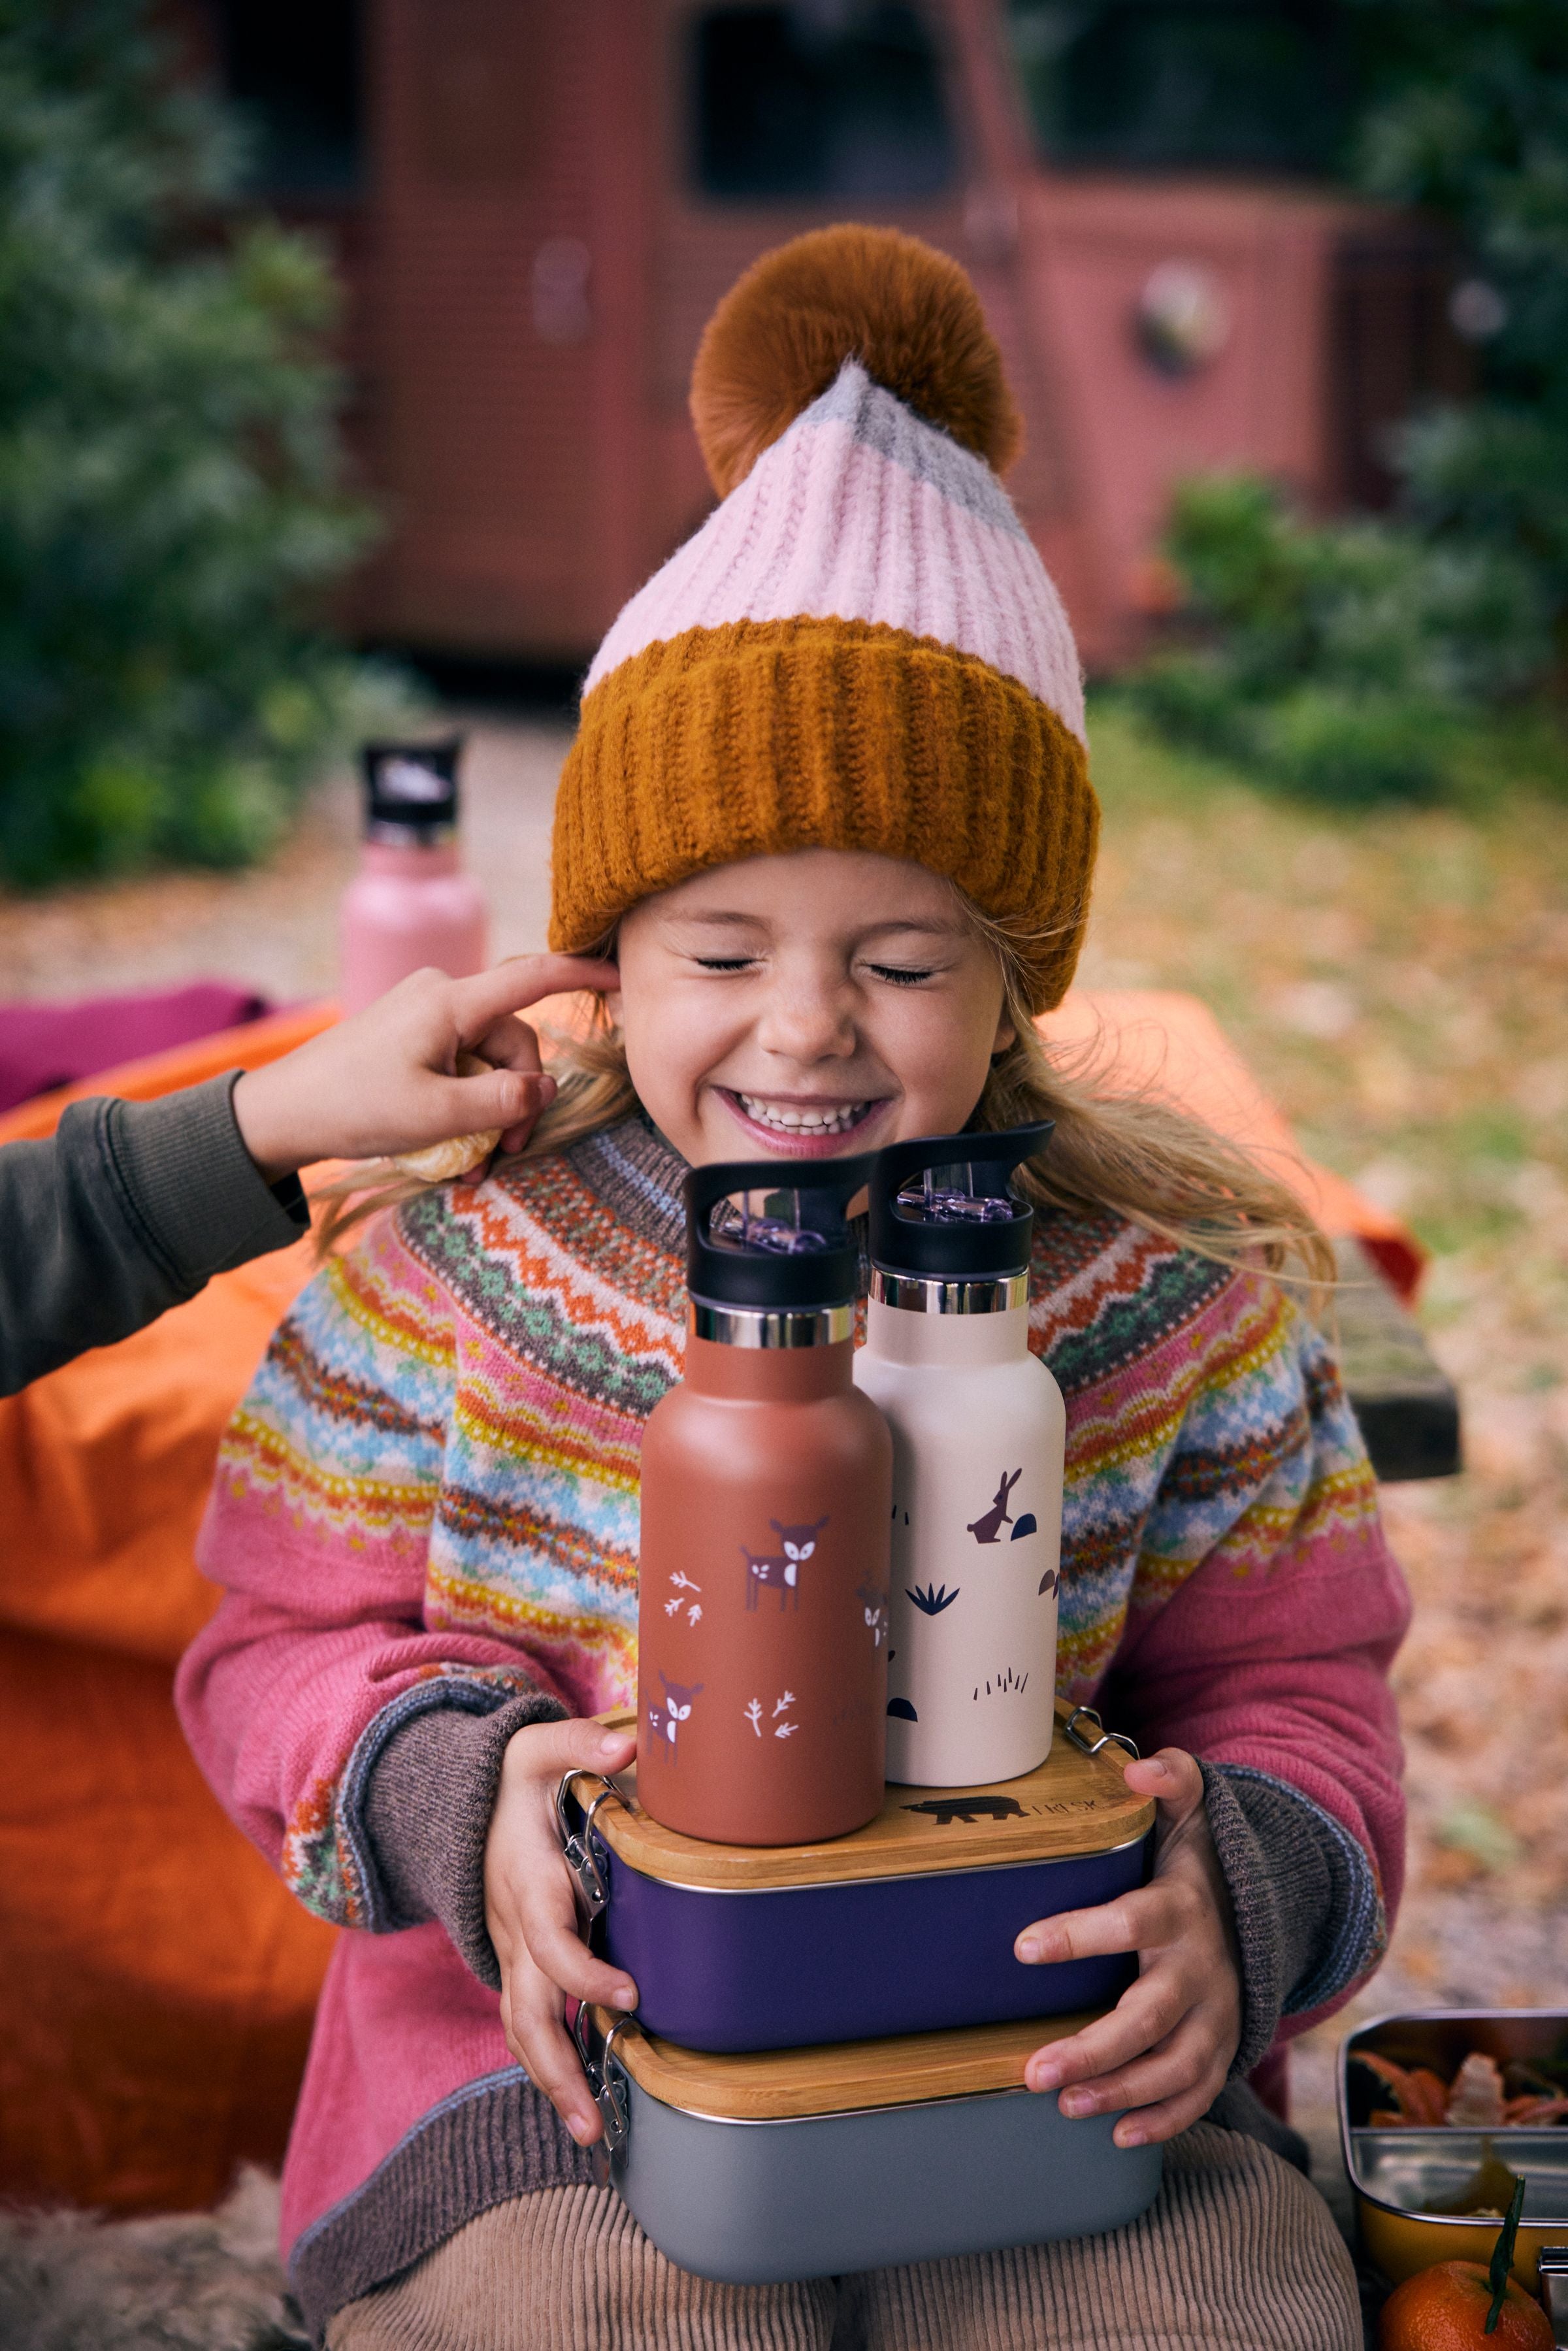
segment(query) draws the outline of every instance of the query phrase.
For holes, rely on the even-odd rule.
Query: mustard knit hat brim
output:
[[[949,877],[976,904],[1019,933],[1038,1011],[1061,1000],[1077,956],[1095,852],[1098,815],[1082,742],[1037,696],[980,659],[894,628],[838,619],[796,619],[692,629],[651,645],[611,671],[589,696],[558,793],[556,888],[549,943],[558,952],[580,953],[602,944],[628,906],[698,872],[742,858],[819,847],[878,852]]]

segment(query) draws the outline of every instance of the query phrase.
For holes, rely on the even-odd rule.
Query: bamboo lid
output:
[[[1122,1774],[1126,1754],[1116,1747],[1092,1758],[1069,1740],[1062,1727],[1071,1709],[1060,1699],[1051,1753],[1037,1771],[1010,1781],[960,1791],[888,1783],[882,1809],[873,1820],[850,1835],[810,1844],[765,1848],[727,1845],[690,1838],[654,1822],[636,1805],[634,1769],[616,1774],[612,1792],[596,1809],[593,1826],[618,1858],[635,1870],[669,1883],[699,1889],[738,1893],[1012,1865],[1097,1854],[1138,1839],[1154,1825],[1155,1805],[1127,1790]],[[580,1803],[590,1803],[604,1786],[593,1774],[577,1774],[573,1790]],[[616,1729],[635,1729],[636,1715],[627,1708],[600,1718]]]
[[[620,2019],[612,2051],[632,2080],[652,2097],[683,2111],[732,2120],[789,2119],[1023,2088],[1026,2061],[1034,2051],[1092,2022],[1097,2011],[822,2046],[742,2054],[696,2053],[652,2036],[630,2019]],[[596,2036],[604,2036],[618,2022],[614,2011],[592,2011]]]

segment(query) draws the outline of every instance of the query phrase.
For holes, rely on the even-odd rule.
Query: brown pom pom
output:
[[[737,283],[712,315],[698,350],[691,382],[690,411],[709,475],[721,497],[744,478],[757,459],[834,380],[846,358],[856,358],[873,379],[999,472],[1016,456],[1022,437],[1020,422],[974,287],[959,265],[922,242],[900,232],[847,225],[805,235],[761,257]]]

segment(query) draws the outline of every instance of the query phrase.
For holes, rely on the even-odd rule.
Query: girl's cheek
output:
[[[972,1113],[988,1076],[996,1020],[967,1019],[960,1008],[948,1004],[924,1009],[924,1017],[892,1024],[878,1048],[880,1058],[899,1083],[903,1099],[899,1124],[901,1137],[958,1131]]]

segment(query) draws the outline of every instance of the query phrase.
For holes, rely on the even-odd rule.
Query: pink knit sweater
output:
[[[177,1699],[196,1756],[226,1807],[313,1909],[346,1926],[329,1973],[285,2174],[284,2229],[296,2288],[316,2325],[507,2194],[588,2177],[585,2160],[506,2052],[479,1882],[483,1839],[505,1740],[522,1722],[627,1702],[635,1686],[637,1453],[643,1421],[682,1363],[681,1163],[637,1120],[555,1158],[525,1163],[475,1191],[441,1191],[401,1212],[318,1279],[282,1325],[225,1440],[199,1557],[226,1596],[181,1667]],[[1041,1217],[1031,1283],[1032,1341],[1063,1386],[1069,1419],[1059,1685],[1153,1747],[1176,1743],[1205,1761],[1210,1822],[1235,1900],[1246,1975],[1243,2064],[1343,1999],[1378,1959],[1402,1872],[1399,1748],[1386,1672],[1408,1605],[1383,1539],[1366,1458],[1323,1343],[1275,1290],[1175,1250],[1123,1221]]]

